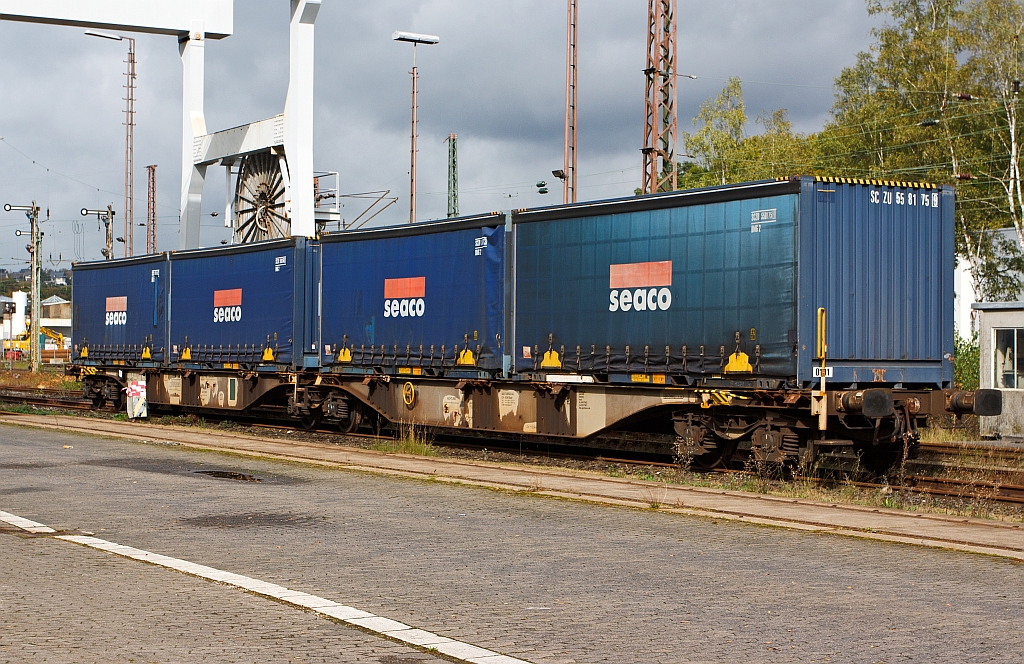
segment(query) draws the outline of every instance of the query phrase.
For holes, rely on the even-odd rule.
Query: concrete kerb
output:
[[[444,460],[314,443],[297,443],[228,433],[197,431],[183,427],[131,424],[132,431],[122,431],[111,425],[125,425],[101,420],[88,420],[93,426],[80,426],[77,419],[62,424],[59,419],[17,414],[13,417],[0,416],[0,423],[48,429],[68,430],[90,435],[143,441],[142,428],[159,431],[168,437],[193,436],[224,440],[224,444],[183,440],[168,441],[189,449],[276,460],[395,477],[442,482],[545,497],[648,510],[653,509],[664,513],[850,537],[1024,560],[1024,535],[1021,525],[852,505],[826,503],[708,488],[680,486],[601,476],[589,476],[547,469],[518,468],[487,462],[476,463],[459,460]],[[914,522],[930,521],[940,525],[984,530],[987,535],[1004,530],[1003,539],[1013,540],[1013,544],[994,545],[965,538],[933,537],[890,529],[865,527],[849,528],[837,523],[773,516],[729,509],[717,509],[688,505],[681,499],[669,504],[654,506],[649,501],[586,491],[574,491],[543,487],[542,477],[558,480],[598,481],[605,485],[690,494],[703,498],[719,496],[760,504],[771,503],[784,507],[802,506],[816,510],[829,509],[837,514],[855,512],[864,517],[894,517]],[[500,481],[460,477],[456,471],[460,468],[504,472],[506,477]],[[317,452],[364,457],[356,463],[316,457]],[[296,448],[294,454],[289,451],[245,448],[244,444],[267,447],[287,446]],[[402,461],[432,468],[416,469],[392,467]],[[512,475],[529,476],[528,482]],[[380,465],[366,462],[380,460]]]

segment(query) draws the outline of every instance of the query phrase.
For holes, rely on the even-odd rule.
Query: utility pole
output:
[[[147,165],[148,183],[147,206],[147,235],[146,250],[147,254],[152,254],[158,252],[157,241],[157,223],[156,200],[156,165]],[[228,169],[230,178],[230,166]]]
[[[41,277],[41,245],[43,234],[39,228],[39,215],[40,209],[34,200],[30,206],[13,206],[9,204],[4,205],[4,211],[24,211],[30,222],[30,243],[26,248],[30,254],[31,294],[30,361],[30,369],[34,372],[39,371],[41,360],[41,350],[39,341]],[[21,236],[22,232],[18,229],[15,236]]]
[[[675,190],[678,184],[675,151],[677,139],[676,90],[677,75],[676,66],[676,23],[675,18],[676,0],[649,0],[649,17],[647,66],[644,72],[646,76],[645,119],[643,156],[642,193],[646,194],[669,189]]]
[[[457,150],[457,134],[451,133],[446,140],[449,144],[448,177],[448,194],[447,217],[454,218],[459,216],[458,191],[458,173]]]
[[[134,138],[135,116],[136,67],[135,46],[135,38],[89,30],[85,35],[116,41],[127,41],[129,45],[125,73],[126,77],[125,116],[124,125],[126,129],[124,194],[125,202],[124,257],[132,256],[134,251],[134,223],[133,206],[134,184]]]
[[[567,9],[567,39],[566,84],[564,149],[564,159],[561,179],[563,184],[563,203],[575,203],[577,199],[577,88],[577,40],[578,18],[578,0],[568,0]]]
[[[98,219],[105,227],[105,247],[101,252],[106,260],[111,260],[113,257],[113,238],[112,221],[116,213],[112,208],[112,204],[107,206],[106,210],[93,210],[85,208],[81,209],[81,216],[96,215]]]
[[[416,219],[416,177],[418,125],[418,70],[416,63],[417,44],[413,43],[413,66],[411,71],[412,83],[411,140],[410,185],[410,224],[415,223]]]

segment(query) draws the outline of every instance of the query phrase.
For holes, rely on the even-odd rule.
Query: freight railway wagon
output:
[[[915,446],[926,418],[947,413],[995,414],[1002,410],[999,392],[953,390],[953,190],[945,186],[801,177],[506,213],[394,228],[329,234],[319,238],[75,265],[75,366],[87,394],[100,404],[131,381],[145,381],[150,408],[198,412],[278,412],[311,427],[325,421],[350,432],[371,419],[420,424],[462,433],[674,454],[707,467],[752,454],[759,460],[812,462],[820,456],[861,457],[878,465]]]

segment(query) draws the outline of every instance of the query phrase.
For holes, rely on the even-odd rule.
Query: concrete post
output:
[[[191,31],[178,42],[183,68],[182,186],[180,208],[179,249],[199,247],[202,194],[207,166],[194,166],[195,138],[207,134],[204,112],[205,46],[205,35],[202,21],[193,21]]]
[[[290,74],[284,114],[285,118],[285,150],[290,185],[286,191],[286,208],[290,219],[292,236],[314,237],[316,233],[313,182],[313,112],[314,82],[314,24],[321,5],[320,0],[291,0],[290,45]]]

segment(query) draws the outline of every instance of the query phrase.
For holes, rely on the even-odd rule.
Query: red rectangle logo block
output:
[[[127,296],[122,296],[120,297],[106,297],[106,312],[127,312]]]
[[[623,264],[610,264],[610,289],[619,289],[672,286],[672,261],[667,261],[654,262]]]
[[[214,291],[214,307],[218,307],[241,306],[242,302],[242,289],[233,289],[229,290],[220,290]]]
[[[385,279],[384,290],[384,298],[389,300],[392,299],[402,299],[421,298],[425,296],[425,277],[413,277],[409,278]]]

